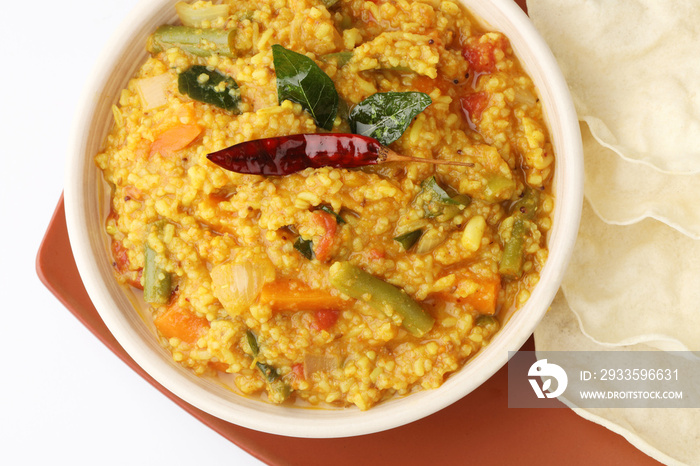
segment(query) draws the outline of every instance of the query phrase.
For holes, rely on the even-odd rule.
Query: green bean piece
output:
[[[290,395],[292,391],[291,387],[281,379],[277,369],[271,365],[256,361],[256,365],[264,377],[268,390],[269,395],[272,400],[277,402],[281,402],[287,399]],[[246,340],[254,358],[257,358],[259,354],[259,347],[256,336],[252,331],[248,330],[246,333]]]
[[[195,56],[206,57],[215,54],[231,57],[235,56],[234,38],[235,34],[233,29],[229,30],[214,28],[198,28],[186,26],[164,25],[155,30],[150,46],[150,51],[154,54],[169,48],[176,47]]]
[[[417,229],[412,231],[405,233],[394,238],[394,240],[401,244],[401,245],[406,252],[413,247],[423,234],[423,229]]]
[[[512,212],[513,224],[510,239],[505,243],[502,257],[499,266],[499,273],[505,277],[516,278],[522,274],[522,268],[525,251],[525,238],[528,232],[527,222],[532,221],[535,216],[539,199],[539,193],[532,189],[527,189],[521,198],[513,204]]]
[[[329,276],[331,285],[347,296],[366,302],[374,308],[383,312],[388,315],[397,314],[402,318],[402,325],[408,332],[420,338],[432,329],[435,319],[427,312],[403,290],[369,274],[360,268],[348,262],[336,262],[330,267]]]
[[[501,275],[514,278],[520,276],[522,270],[522,266],[524,253],[524,237],[526,233],[525,223],[522,218],[516,218],[514,221],[510,239],[505,244],[502,257],[499,266],[499,272]]]
[[[520,199],[513,204],[512,211],[514,215],[519,215],[528,220],[533,220],[537,211],[539,200],[539,192],[536,190],[531,188],[527,188]]]
[[[149,245],[145,245],[145,263],[143,271],[144,288],[143,293],[144,300],[148,303],[153,304],[167,304],[170,299],[172,288],[172,283],[171,274],[160,267],[156,264],[157,254]]]

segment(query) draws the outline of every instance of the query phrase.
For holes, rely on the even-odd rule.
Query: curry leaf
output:
[[[337,224],[339,225],[344,224],[346,223],[344,219],[329,206],[324,204],[319,206],[318,209],[327,213],[331,215],[335,218]]]
[[[178,77],[178,89],[181,94],[186,94],[195,100],[214,105],[239,115],[240,92],[239,88],[234,79],[217,71],[208,69],[204,66],[196,65],[183,72]]]
[[[418,229],[406,233],[396,237],[393,239],[403,246],[404,250],[408,251],[419,240],[423,233],[423,229]]]
[[[294,248],[302,254],[305,258],[309,260],[313,260],[315,256],[313,249],[313,242],[310,240],[303,239],[300,235],[297,239],[294,244]]]
[[[354,133],[376,138],[382,145],[387,145],[399,139],[411,122],[413,118],[428,107],[433,102],[427,94],[419,92],[387,92],[373,94],[355,106],[349,115],[350,130]]]
[[[272,45],[273,59],[277,77],[277,83],[278,101],[289,100],[301,104],[304,109],[310,113],[319,127],[331,131],[338,109],[338,94],[331,79],[313,60],[306,56],[286,49],[278,44]]]

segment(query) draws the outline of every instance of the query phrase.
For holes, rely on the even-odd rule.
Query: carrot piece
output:
[[[447,92],[452,85],[452,81],[439,77],[435,79],[422,75],[416,75],[412,82],[412,89],[423,93],[430,94],[435,88],[440,89],[443,94],[447,94]]]
[[[186,124],[170,128],[159,134],[151,145],[149,156],[159,152],[162,155],[170,155],[186,147],[201,134],[202,129],[199,125],[191,124]]]
[[[226,372],[229,367],[229,365],[223,362],[219,361],[209,361],[207,364],[210,368],[216,371],[221,372]]]
[[[475,310],[481,314],[490,315],[494,315],[497,308],[498,296],[500,291],[501,285],[499,278],[489,278],[487,279],[475,279],[479,285],[477,290],[473,293],[463,298],[466,303],[472,306]]]
[[[334,310],[341,310],[346,306],[345,302],[340,298],[332,295],[328,292],[316,289],[312,289],[299,280],[289,279],[282,279],[264,284],[260,294],[260,301],[265,304],[269,304],[273,311],[313,311],[333,309]]]
[[[195,344],[200,337],[206,332],[210,324],[206,318],[197,316],[185,309],[174,305],[169,307],[154,319],[154,323],[156,327],[165,338],[177,338],[184,342],[191,344]]]
[[[494,315],[498,309],[498,300],[501,287],[500,277],[481,277],[469,272],[467,272],[456,280],[467,280],[476,284],[476,289],[468,295],[457,295],[453,292],[443,291],[435,295],[442,301],[460,304],[466,304],[480,314],[485,315]]]

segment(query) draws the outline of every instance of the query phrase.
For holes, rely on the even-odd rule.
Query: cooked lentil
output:
[[[96,160],[111,188],[111,209],[106,221],[118,280],[134,289],[142,288],[147,249],[154,281],[172,280],[166,302],[148,304],[160,342],[180,364],[203,376],[218,377],[246,395],[263,394],[269,401],[367,409],[385,399],[439,386],[493,338],[499,320],[479,316],[503,316],[524,304],[547,258],[546,238],[554,205],[550,189],[554,156],[536,92],[502,33],[484,31],[462,6],[451,0],[342,0],[328,9],[321,0],[231,0],[226,15],[202,21],[197,27],[234,30],[233,50],[217,54],[217,44],[206,43],[196,50],[150,41],[150,56],[124,90],[114,110],[115,124]],[[474,167],[439,166],[423,163],[391,163],[358,169],[318,168],[278,177],[236,174],[208,162],[207,154],[247,140],[320,131],[312,117],[300,104],[278,99],[271,47],[275,43],[310,57],[332,79],[341,100],[350,108],[376,92],[421,91],[433,101],[390,148],[402,155],[472,162]],[[352,299],[331,285],[330,275],[348,263],[390,284],[416,302],[435,324],[421,337],[402,327],[403,315],[390,306],[372,306],[373,295]],[[195,100],[178,91],[178,75],[198,64],[235,79],[240,114]],[[515,277],[499,276],[499,264],[516,222],[524,223],[521,272]],[[540,193],[534,217],[511,212],[512,204],[530,189]],[[393,238],[419,229],[423,232],[409,249]],[[333,132],[350,132],[342,110],[333,122]],[[143,86],[156,81],[161,97],[149,101]],[[425,181],[433,177],[446,194],[436,198]],[[306,258],[294,244],[300,239],[313,249],[312,259]],[[212,7],[210,1],[191,4],[195,11]]]

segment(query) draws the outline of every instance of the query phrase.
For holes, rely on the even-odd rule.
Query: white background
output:
[[[2,46],[2,71],[0,75],[0,180],[0,297],[3,309],[0,324],[0,465],[181,465],[218,464],[246,466],[263,464],[182,410],[136,374],[107,349],[61,305],[40,282],[35,271],[35,256],[62,191],[67,142],[78,97],[93,65],[112,31],[121,23],[138,0],[37,0],[30,2],[3,2],[0,42]]]

